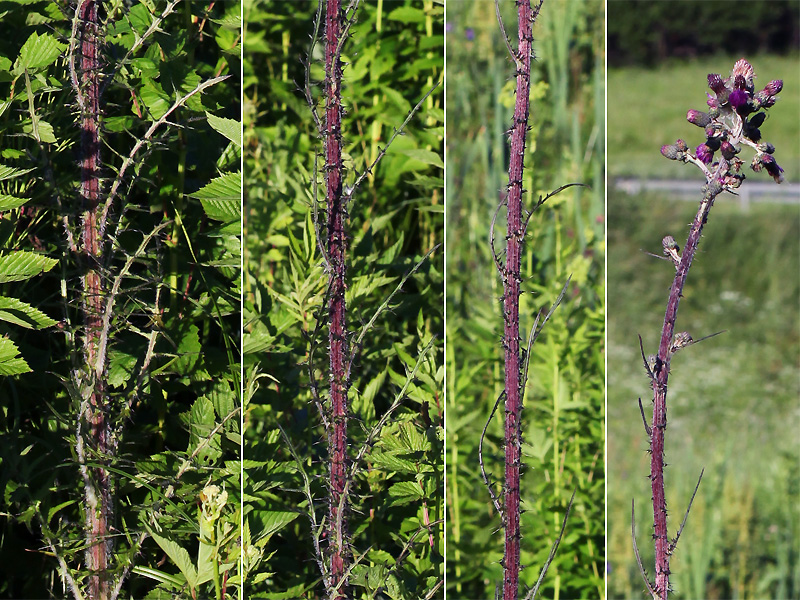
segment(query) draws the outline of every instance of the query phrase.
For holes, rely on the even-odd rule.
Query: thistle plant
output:
[[[708,216],[716,198],[725,191],[734,195],[746,177],[742,168],[745,162],[740,156],[746,147],[755,152],[749,166],[756,172],[765,171],[778,183],[783,181],[783,171],[774,158],[774,146],[762,140],[760,128],[782,87],[782,80],[773,80],[759,91],[755,92],[753,67],[743,58],[734,65],[730,78],[723,79],[719,74],[708,74],[708,111],[688,110],[687,120],[704,130],[706,140],[692,150],[684,140],[678,139],[674,144],[662,146],[661,153],[668,159],[694,164],[701,170],[706,180],[702,190],[703,195],[682,253],[673,236],[667,234],[662,241],[663,253],[676,270],[669,294],[660,341],[657,353],[646,358],[641,338],[640,347],[645,369],[653,390],[653,420],[648,424],[640,398],[639,406],[645,430],[650,442],[651,465],[650,472],[654,520],[655,580],[649,579],[642,564],[636,544],[634,525],[634,508],[632,504],[632,532],[634,551],[649,594],[655,600],[666,600],[670,591],[670,559],[676,548],[702,477],[702,471],[681,524],[674,538],[668,537],[664,477],[665,434],[667,426],[667,389],[671,360],[674,354],[710,336],[695,340],[689,332],[675,332],[677,313],[684,286]]]
[[[302,510],[310,521],[314,556],[326,598],[334,600],[352,597],[354,586],[366,587],[372,596],[395,586],[409,553],[424,541],[429,553],[435,549],[434,533],[441,519],[429,518],[428,495],[435,485],[425,466],[403,462],[402,471],[409,469],[419,476],[415,482],[402,482],[424,513],[417,531],[412,532],[393,564],[366,558],[372,547],[360,553],[349,521],[360,500],[358,486],[362,478],[381,486],[383,477],[375,479],[376,471],[367,474],[366,461],[375,466],[381,460],[374,448],[381,448],[405,419],[398,415],[419,375],[431,365],[435,336],[420,336],[418,357],[402,357],[409,369],[395,381],[400,388],[378,414],[372,398],[386,393],[358,385],[365,371],[355,366],[361,354],[375,351],[365,341],[375,339],[376,324],[386,311],[400,308],[394,298],[427,261],[434,247],[411,267],[377,307],[364,309],[352,301],[353,293],[366,294],[398,279],[381,276],[372,268],[365,273],[352,246],[359,233],[353,231],[350,213],[356,207],[369,227],[374,218],[359,201],[369,186],[375,192],[374,179],[378,165],[418,111],[429,101],[435,85],[406,115],[374,156],[367,153],[363,165],[349,159],[348,134],[356,135],[345,118],[345,102],[356,104],[343,90],[349,88],[343,54],[349,51],[349,41],[358,18],[365,10],[359,1],[319,0],[313,24],[312,42],[307,55],[302,91],[322,147],[315,155],[313,174],[304,198],[313,232],[303,234],[320,260],[307,280],[309,289],[325,290],[315,298],[313,326],[303,335],[310,348],[302,364],[307,374],[307,388],[322,423],[325,458],[324,494],[317,496],[298,439],[291,436],[286,423],[277,426],[303,480],[302,492],[307,503]],[[435,595],[442,582],[425,577],[418,583],[420,596]],[[390,503],[374,502],[370,512],[387,510],[388,506],[409,503],[412,497]],[[420,12],[433,26],[434,7],[430,3]],[[379,417],[369,422],[364,418],[360,432],[356,426],[367,410]],[[371,130],[381,133],[381,121],[376,118]],[[317,47],[322,45],[322,60],[317,65]],[[425,447],[440,447],[421,437]],[[322,505],[326,514],[321,519],[317,512]],[[318,77],[318,65],[323,67],[323,77]],[[323,368],[321,356],[328,360]]]
[[[3,514],[29,530],[52,561],[50,577],[3,577],[6,591],[18,597],[52,596],[96,600],[113,600],[123,595],[143,597],[159,586],[164,592],[214,582],[217,599],[225,595],[225,580],[236,566],[229,556],[236,551],[228,529],[215,537],[216,551],[202,575],[168,576],[148,567],[152,556],[182,550],[177,539],[188,534],[178,496],[193,504],[201,493],[204,469],[219,477],[218,459],[239,453],[235,441],[238,389],[238,327],[239,177],[240,123],[213,113],[235,113],[236,86],[216,86],[237,71],[238,8],[167,0],[132,5],[78,0],[51,4],[37,3],[4,12],[4,21],[22,23],[9,37],[17,63],[0,56],[1,93],[9,93],[2,112],[3,159],[21,166],[0,171],[20,176],[18,206],[28,203],[18,221],[39,247],[59,255],[59,273],[49,273],[36,297],[43,307],[57,306],[62,318],[51,331],[25,340],[38,353],[37,376],[4,381],[2,404],[18,389],[33,401],[14,408],[14,421],[3,422],[14,435],[2,448],[3,482],[15,481],[16,494],[5,496]],[[172,437],[182,428],[188,430],[188,449],[176,450]],[[220,520],[228,522],[235,501],[229,503]],[[36,295],[29,289],[17,288],[16,295]],[[238,471],[224,475],[238,483]],[[196,524],[193,534],[207,539]]]
[[[516,69],[516,96],[512,126],[508,133],[510,137],[510,156],[507,195],[498,207],[493,220],[490,235],[490,244],[496,267],[503,283],[504,353],[504,390],[497,400],[482,433],[479,449],[481,473],[496,509],[501,516],[504,533],[502,600],[516,600],[519,594],[520,554],[521,533],[520,528],[521,507],[520,478],[522,467],[522,410],[532,346],[541,331],[538,315],[531,330],[526,350],[520,347],[520,326],[521,266],[522,248],[528,224],[533,214],[548,198],[573,184],[559,188],[544,198],[540,198],[530,210],[523,208],[523,182],[524,160],[530,108],[530,74],[533,55],[533,26],[543,4],[541,0],[534,6],[527,0],[517,1],[518,33],[517,49],[513,50],[500,15],[499,0],[495,4],[498,21]],[[482,453],[483,441],[490,423],[501,401],[505,403],[504,445],[505,455],[502,499],[497,495],[485,469]],[[494,222],[502,206],[507,206],[507,220],[505,262],[495,253]],[[574,497],[573,493],[561,529],[536,585],[526,594],[526,598],[534,598],[560,543]],[[558,298],[542,321],[542,328],[561,301],[569,283],[569,279]]]

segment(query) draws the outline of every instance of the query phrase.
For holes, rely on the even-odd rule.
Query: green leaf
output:
[[[34,32],[28,39],[22,47],[18,58],[14,66],[14,71],[15,75],[21,75],[25,70],[34,71],[41,69],[48,66],[54,62],[67,47],[66,45],[58,42],[55,37],[48,34],[40,35]]]
[[[3,165],[0,165],[0,181],[17,177],[28,173],[34,170],[33,168],[27,169],[20,169]]]
[[[31,372],[30,368],[23,358],[19,358],[19,351],[14,343],[10,340],[6,338],[0,338],[0,375],[8,376]]]
[[[5,211],[12,210],[18,208],[26,203],[30,199],[18,198],[9,195],[0,194],[0,212]]]
[[[389,495],[395,498],[391,504],[394,505],[404,504],[424,499],[424,492],[418,483],[411,481],[402,481],[391,486],[389,490]]]
[[[51,124],[38,118],[36,124],[36,129],[34,129],[33,122],[29,120],[22,124],[22,129],[25,134],[41,142],[50,143],[56,143],[57,140],[54,134],[54,130]]]
[[[387,19],[397,21],[404,23],[423,23],[425,20],[425,11],[407,6],[395,9],[388,14]]]
[[[240,201],[242,188],[241,183],[241,176],[239,172],[225,174],[213,180],[207,186],[188,196],[200,199],[207,216],[212,219],[226,222],[238,220],[242,211]]]
[[[156,533],[147,523],[145,527],[153,539],[179,569],[186,579],[188,584],[193,591],[197,585],[197,573],[188,552],[177,543]]]
[[[396,150],[397,153],[402,154],[426,164],[432,165],[440,168],[444,168],[444,165],[440,156],[440,155],[432,151],[424,149],[416,149],[410,148],[408,149],[400,149]]]
[[[24,251],[19,251],[0,257],[0,283],[5,283],[25,280],[50,270],[57,263],[57,259],[52,259],[42,254]]]
[[[218,117],[210,113],[206,112],[207,119],[211,127],[235,144],[239,149],[242,145],[242,138],[241,123],[237,120]]]
[[[58,322],[49,317],[39,310],[15,298],[5,297],[0,297],[0,320],[12,323],[28,329],[43,329],[54,325]]]
[[[275,533],[296,519],[300,513],[283,511],[266,511],[259,514],[263,527],[258,539],[264,538],[269,539]]]

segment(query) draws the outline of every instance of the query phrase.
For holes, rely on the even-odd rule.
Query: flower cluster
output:
[[[775,149],[773,145],[762,141],[760,128],[767,116],[766,110],[774,105],[784,83],[780,80],[772,80],[761,90],[755,93],[753,68],[746,59],[740,59],[734,66],[731,77],[724,79],[718,74],[708,74],[708,84],[713,93],[707,94],[709,111],[689,110],[686,117],[689,122],[704,129],[706,141],[698,146],[692,154],[685,141],[678,139],[675,144],[662,146],[661,153],[669,159],[696,163],[704,172],[709,182],[713,179],[729,190],[737,189],[745,177],[740,168],[745,163],[737,157],[744,145],[752,147],[756,153],[750,165],[755,172],[765,170],[778,184],[784,180],[783,171],[773,156]],[[721,156],[718,161],[714,162],[715,154],[718,150]]]

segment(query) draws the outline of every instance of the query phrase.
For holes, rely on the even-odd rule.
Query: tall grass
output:
[[[534,349],[523,426],[523,453],[528,470],[523,473],[522,564],[541,565],[546,558],[573,488],[578,489],[566,536],[544,583],[543,596],[572,598],[603,596],[603,361],[602,357],[603,117],[603,18],[601,2],[547,3],[534,30],[535,61],[531,81],[531,126],[524,184],[528,204],[560,184],[577,181],[591,184],[591,190],[576,189],[550,199],[533,218],[522,258],[523,291],[520,309],[522,329],[529,328],[538,309],[552,305],[568,275],[573,275],[570,290]],[[507,178],[507,150],[505,132],[511,121],[513,102],[513,70],[496,23],[493,2],[447,4],[448,108],[447,228],[448,466],[448,596],[455,598],[492,598],[494,584],[501,579],[502,538],[490,510],[492,504],[478,474],[477,443],[483,426],[502,387],[500,281],[495,272],[488,246],[489,225]],[[502,432],[499,418],[489,429],[483,453],[496,480],[501,470]],[[520,583],[529,586],[536,582],[537,568],[523,570]],[[514,23],[512,3],[503,14],[507,23]]]

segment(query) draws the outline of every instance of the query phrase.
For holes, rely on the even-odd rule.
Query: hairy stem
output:
[[[516,96],[511,141],[508,193],[506,266],[503,278],[504,288],[503,304],[504,314],[505,378],[505,488],[503,517],[505,533],[503,600],[516,600],[518,596],[520,561],[520,496],[521,428],[520,420],[522,407],[519,317],[521,247],[523,242],[525,225],[522,216],[523,170],[530,101],[530,69],[533,41],[532,28],[542,3],[533,9],[529,0],[517,1],[518,13],[518,48],[515,55],[516,69]]]
[[[664,441],[667,422],[667,386],[672,352],[674,328],[679,304],[685,282],[707,218],[716,196],[722,191],[721,186],[706,185],[704,196],[692,224],[683,255],[678,265],[670,291],[655,367],[653,371],[652,385],[654,392],[654,407],[650,439],[651,469],[650,473],[654,518],[655,568],[655,583],[654,590],[659,600],[666,600],[670,589],[670,576],[669,562],[672,551],[667,531],[667,511],[664,488]]]
[[[107,417],[106,362],[106,348],[101,342],[102,337],[105,291],[100,270],[102,241],[98,225],[98,211],[100,204],[100,181],[101,151],[99,122],[100,72],[99,49],[102,34],[99,21],[97,0],[85,0],[78,5],[80,67],[79,104],[82,108],[80,157],[81,175],[80,191],[81,201],[81,242],[80,251],[83,267],[83,292],[81,306],[85,330],[83,344],[85,386],[88,391],[88,405],[85,415],[88,425],[87,446],[91,451],[94,464],[107,464],[111,453],[110,424]],[[108,559],[111,549],[108,535],[112,509],[111,480],[108,470],[101,466],[90,468],[90,484],[85,487],[86,561],[89,572],[89,598],[96,600],[108,598],[109,586],[107,575]]]
[[[331,425],[328,442],[330,469],[330,488],[328,528],[328,547],[330,555],[330,595],[333,600],[345,600],[347,591],[348,555],[346,545],[348,539],[346,514],[347,504],[344,496],[347,476],[347,397],[349,382],[347,371],[348,342],[347,338],[345,292],[347,236],[345,226],[347,215],[342,190],[343,173],[341,123],[342,116],[341,95],[342,70],[340,56],[343,14],[340,0],[328,0],[326,4],[325,23],[325,88],[326,102],[324,123],[328,258],[329,262],[329,334]]]

